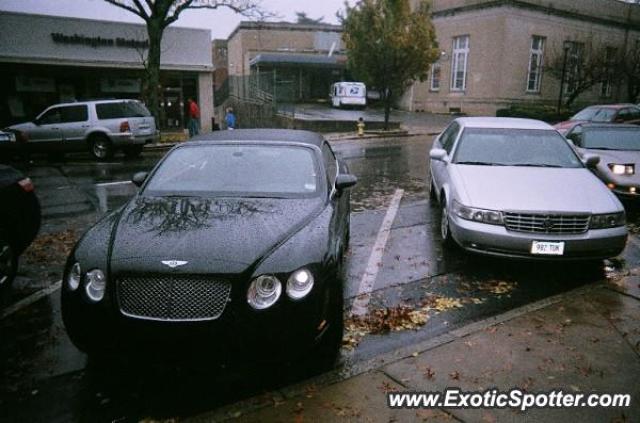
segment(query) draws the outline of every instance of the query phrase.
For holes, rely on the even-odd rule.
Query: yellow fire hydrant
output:
[[[357,132],[358,136],[363,136],[364,134],[365,125],[364,121],[362,117],[361,116],[358,120],[357,125]]]

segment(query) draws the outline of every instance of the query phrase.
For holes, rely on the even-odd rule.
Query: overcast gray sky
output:
[[[141,22],[135,15],[107,3],[103,0],[0,0],[0,10],[35,13],[62,16],[81,17],[105,20]],[[336,11],[343,8],[345,0],[262,0],[263,7],[269,11],[274,12],[283,17],[283,20],[295,21],[295,11],[305,11],[309,17],[316,18],[323,16],[326,23],[338,23],[335,15]],[[183,13],[175,25],[211,29],[213,38],[226,38],[237,25],[242,18],[226,9],[218,10],[189,10]],[[349,3],[354,4],[353,0]]]

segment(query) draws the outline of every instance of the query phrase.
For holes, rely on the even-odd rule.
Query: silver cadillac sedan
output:
[[[599,156],[586,154],[580,159],[567,140],[548,124],[535,120],[506,118],[460,118],[453,121],[436,139],[430,153],[429,198],[439,203],[441,211],[441,236],[445,244],[457,244],[468,251],[505,257],[539,259],[601,259],[616,256],[624,249],[627,236],[624,208],[618,199],[592,172],[599,162]]]

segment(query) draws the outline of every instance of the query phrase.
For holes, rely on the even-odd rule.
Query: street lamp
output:
[[[569,41],[564,41],[563,46],[563,66],[562,68],[560,90],[558,101],[557,110],[558,115],[561,109],[562,104],[563,92],[565,80],[566,69],[567,61],[567,57],[573,43]]]

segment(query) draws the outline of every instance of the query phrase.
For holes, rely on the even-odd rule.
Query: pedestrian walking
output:
[[[226,111],[225,122],[228,130],[234,130],[236,127],[236,120],[237,120],[232,108],[230,106]]]
[[[196,102],[192,98],[188,98],[187,104],[188,110],[188,128],[190,137],[192,137],[199,134],[200,127],[199,123],[200,113],[199,108]]]

